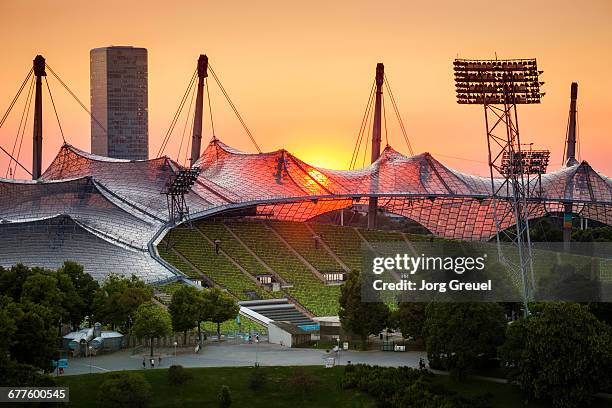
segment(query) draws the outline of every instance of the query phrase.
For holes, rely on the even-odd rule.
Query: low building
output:
[[[102,331],[99,337],[92,339],[91,343],[93,348],[97,350],[112,351],[117,351],[122,348],[124,339],[124,335],[118,332],[114,331]]]
[[[96,353],[100,351],[118,351],[123,347],[124,335],[115,331],[102,331],[100,323],[95,323],[93,328],[87,328],[66,334],[63,338],[63,348],[72,351],[73,356],[86,356],[92,353]]]
[[[269,343],[282,345],[288,347],[293,347],[310,342],[311,340],[311,332],[304,330],[297,326],[287,322],[274,321],[269,323],[268,328],[268,339]]]
[[[346,336],[342,329],[339,317],[337,316],[327,316],[325,317],[316,317],[312,320],[319,324],[320,330],[320,340],[336,340]]]

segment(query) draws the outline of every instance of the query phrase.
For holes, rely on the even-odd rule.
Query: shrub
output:
[[[421,408],[483,408],[489,406],[489,396],[485,395],[468,398],[459,395],[441,385],[433,384],[431,380],[434,374],[406,367],[392,368],[363,365],[355,365],[353,366],[346,366],[344,376],[342,380],[342,387],[346,389],[354,388],[371,396],[377,401],[379,406],[394,408],[416,407]]]
[[[302,394],[302,397],[304,397],[306,393],[310,392],[317,384],[317,379],[311,374],[305,370],[301,367],[295,367],[290,375],[287,380],[287,384],[289,388],[298,392]]]
[[[483,408],[490,407],[489,396],[484,395],[473,397],[465,397],[441,387],[434,386],[428,382],[419,379],[414,383],[404,387],[394,394],[390,401],[390,408],[418,407],[423,408],[445,408],[449,407],[456,408]]]
[[[4,360],[0,364],[0,386],[19,386],[42,387],[53,387],[57,386],[53,377],[40,372],[40,369],[31,365],[18,363],[13,361]]]
[[[229,408],[231,405],[231,396],[229,387],[225,385],[223,385],[220,389],[218,396],[219,403],[219,407],[222,408]]]
[[[139,408],[143,408],[148,406],[151,396],[151,386],[141,374],[121,372],[110,374],[108,378],[102,382],[99,389],[98,398],[99,405],[102,407],[123,407],[128,408],[132,407]]]
[[[254,391],[261,391],[265,386],[268,380],[267,375],[265,371],[259,368],[259,365],[256,365],[252,371],[251,371],[248,383],[249,388]]]
[[[192,379],[193,375],[189,372],[184,369],[182,365],[171,365],[168,370],[168,382],[172,385],[181,386]]]

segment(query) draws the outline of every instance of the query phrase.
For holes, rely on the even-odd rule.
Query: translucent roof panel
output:
[[[157,218],[161,221],[167,221],[168,216],[165,198],[162,194],[171,176],[180,166],[166,157],[149,160],[132,160],[112,159],[87,153],[68,145],[64,145],[54,160],[42,176],[42,180],[56,180],[74,177],[92,176],[101,187],[114,195],[126,209],[139,212]],[[211,205],[196,194],[191,194],[187,196],[188,204],[199,207]]]
[[[73,260],[83,265],[85,271],[101,282],[111,272],[127,276],[135,274],[145,281],[150,283],[168,279],[176,275],[153,259],[146,250],[137,250],[123,246],[116,245],[92,233],[73,221],[69,216],[59,216],[50,219],[20,223],[0,224],[0,266],[9,267],[17,263],[22,263],[28,266],[39,266],[47,268],[57,269],[67,260]]]
[[[138,212],[117,206],[112,200],[108,198],[109,194],[100,190],[93,179],[89,177],[84,178],[47,182],[39,182],[4,180],[0,179],[0,222],[5,223],[14,223],[32,221],[49,218],[59,215],[68,215],[88,228],[113,240],[132,246],[145,249],[148,242],[158,230],[161,224],[153,219],[139,216]]]
[[[496,228],[493,217],[494,202],[503,228],[513,226],[513,218],[507,198],[513,194],[509,185],[495,199],[491,195],[491,179],[449,169],[428,153],[407,157],[387,146],[376,162],[362,169],[350,170],[330,170],[308,164],[285,150],[255,154],[240,152],[216,140],[208,145],[198,161],[201,173],[185,198],[192,220],[231,210],[250,209],[244,213],[285,220],[304,221],[324,213],[358,204],[366,205],[369,197],[377,196],[381,209],[416,220],[438,236],[468,240],[485,240],[494,235]],[[0,180],[0,224],[6,244],[0,248],[0,264],[7,265],[20,259],[34,261],[39,250],[44,265],[60,265],[64,260],[77,258],[87,264],[92,275],[99,276],[121,269],[119,263],[137,265],[132,271],[151,281],[155,277],[162,279],[179,272],[160,262],[153,246],[175,225],[169,218],[165,192],[172,178],[182,167],[167,157],[137,161],[112,159],[87,153],[69,145],[64,145],[41,178],[36,181]],[[586,161],[576,165],[531,178],[532,190],[536,195],[530,203],[529,212],[532,218],[563,210],[564,204],[571,202],[575,213],[612,225],[612,179],[594,171]],[[29,242],[41,237],[45,228],[50,232],[66,238],[52,240],[54,246],[46,247],[40,242]],[[108,261],[114,251],[122,261]],[[503,180],[493,180],[496,191],[503,184]],[[79,254],[79,244],[88,249]],[[67,228],[79,232],[63,234]]]

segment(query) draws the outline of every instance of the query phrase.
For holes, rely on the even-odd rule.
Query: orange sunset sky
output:
[[[486,176],[486,140],[482,107],[457,105],[455,97],[452,61],[457,58],[537,58],[546,94],[541,105],[519,107],[521,140],[552,151],[550,169],[560,167],[568,115],[570,82],[579,82],[579,116],[580,156],[599,171],[612,177],[612,102],[612,2],[607,0],[582,2],[562,0],[495,2],[481,0],[463,1],[211,1],[16,1],[0,0],[0,116],[4,112],[39,52],[46,60],[89,108],[89,49],[118,44],[147,47],[149,55],[149,157],[155,156],[201,53],[205,53],[263,150],[286,149],[312,164],[333,168],[348,167],[377,62],[383,62],[415,152],[430,152],[449,167]],[[90,150],[90,118],[52,77],[48,77],[67,141],[83,150]],[[223,142],[243,150],[255,150],[214,84],[210,88],[216,134]],[[55,155],[62,141],[46,90],[44,97],[44,169]],[[24,102],[23,95],[0,132],[0,145],[11,151]],[[389,143],[400,152],[408,152],[388,104]],[[30,117],[20,158],[25,167],[31,168],[32,123]],[[166,154],[176,157],[184,120],[180,120]],[[0,152],[0,177],[4,177],[9,159]],[[204,140],[210,140],[211,130],[207,113],[204,124]],[[28,178],[22,170],[16,177]]]

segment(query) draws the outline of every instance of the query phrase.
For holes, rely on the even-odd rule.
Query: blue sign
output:
[[[52,366],[56,368],[68,368],[68,359],[64,358],[63,359],[53,360],[52,361]]]
[[[298,325],[299,328],[305,331],[315,331],[320,330],[320,324],[316,323],[314,324],[302,325]]]

